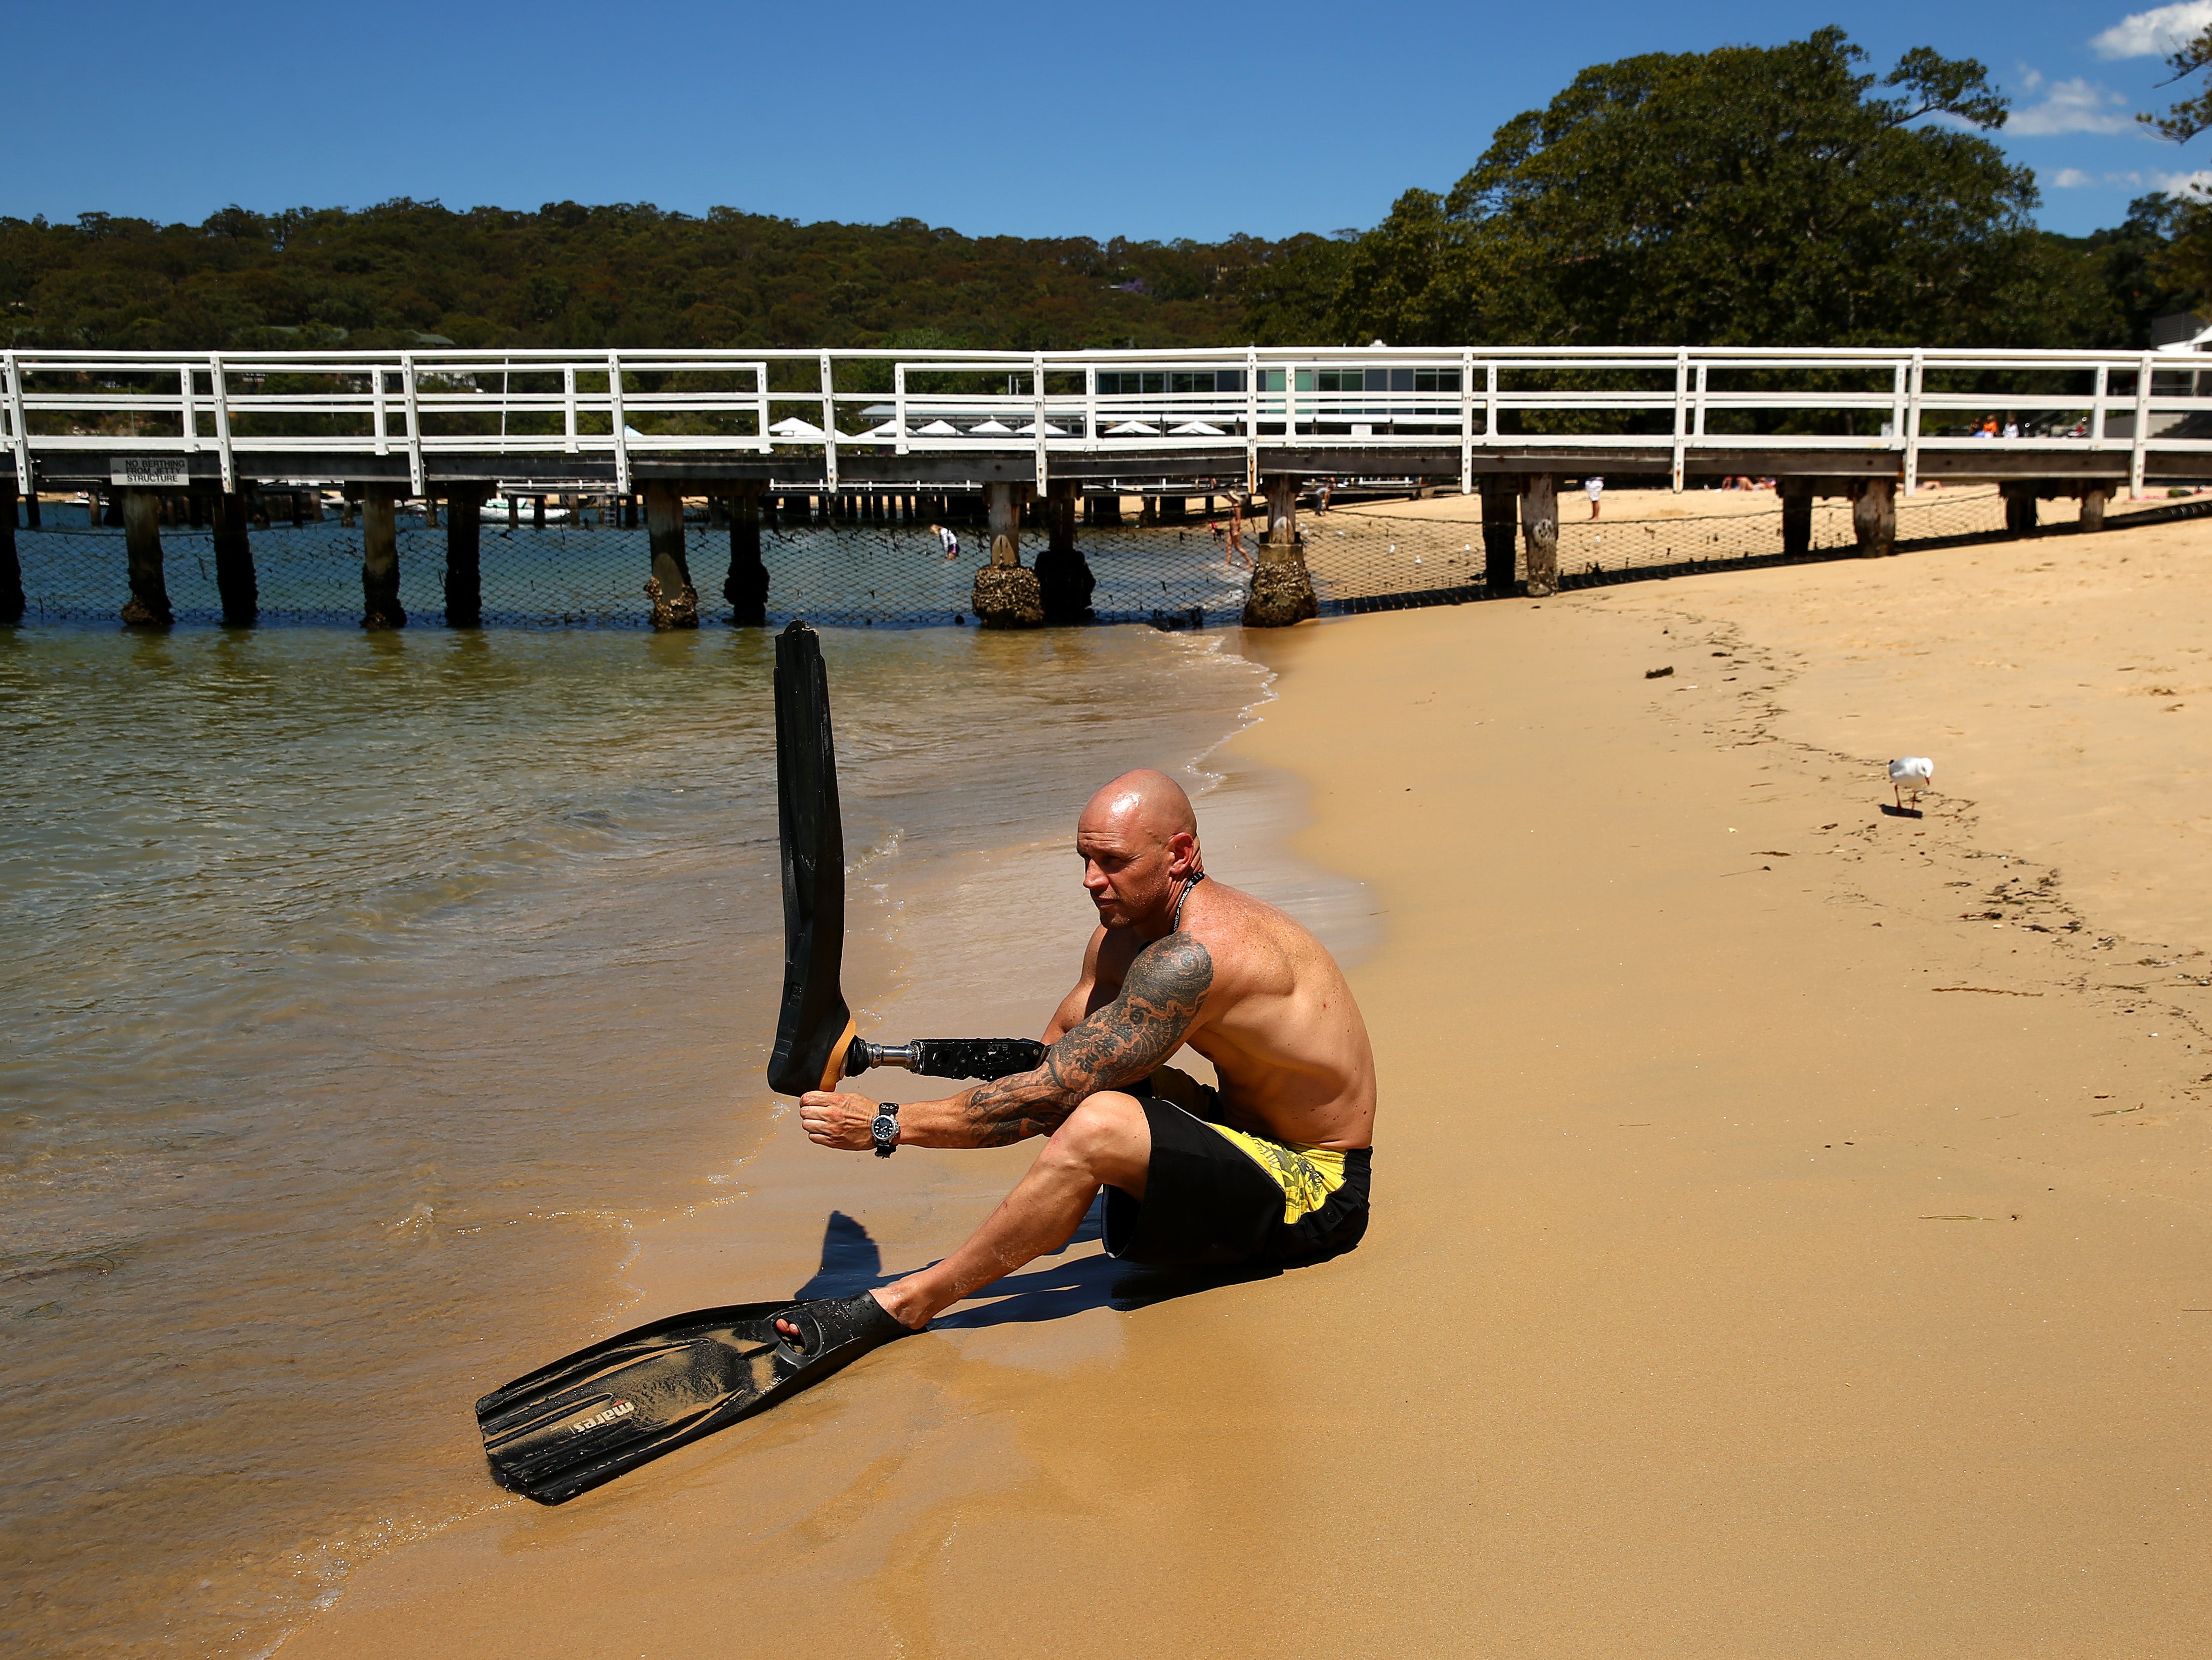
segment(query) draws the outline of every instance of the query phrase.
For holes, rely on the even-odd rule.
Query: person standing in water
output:
[[[1366,1232],[1376,1076],[1368,1034],[1350,989],[1330,953],[1298,922],[1261,900],[1206,877],[1192,804],[1174,780],[1149,769],[1125,774],[1097,791],[1079,817],[1074,847],[1096,915],[1077,981],[1045,1026],[1046,1057],[1040,1067],[937,1100],[884,1105],[854,1092],[815,1091],[800,1098],[801,1127],[817,1146],[887,1156],[902,1145],[967,1149],[1045,1139],[1030,1171],[966,1243],[941,1261],[867,1294],[909,1329],[1071,1239],[1103,1189],[1105,1250],[1118,1260],[1158,1266],[1294,1265],[1348,1252]],[[1186,1044],[1213,1064],[1219,1086],[1208,1086],[1164,1063]]]
[[[928,527],[938,537],[946,561],[954,561],[959,557],[960,545],[956,533],[950,528],[942,525],[933,524]]]

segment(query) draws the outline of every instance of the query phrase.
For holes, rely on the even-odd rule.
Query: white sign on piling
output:
[[[188,465],[185,458],[172,456],[121,456],[111,458],[111,483],[116,487],[182,488],[190,484]]]

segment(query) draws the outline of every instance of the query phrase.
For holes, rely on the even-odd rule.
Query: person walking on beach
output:
[[[1103,1189],[1105,1250],[1120,1261],[1157,1266],[1296,1265],[1354,1249],[1366,1231],[1376,1079],[1368,1031],[1339,966],[1312,933],[1279,909],[1206,876],[1194,811],[1185,792],[1164,773],[1140,769],[1115,779],[1093,795],[1078,819],[1075,846],[1096,916],[1077,981],[1045,1026],[1046,1057],[1039,1067],[935,1100],[884,1106],[854,1092],[815,1091],[801,1097],[800,1122],[810,1140],[828,1149],[889,1153],[898,1146],[994,1147],[1037,1136],[1046,1142],[1028,1173],[968,1241],[941,1261],[871,1293],[892,1316],[917,1331],[945,1309],[1070,1241]],[[1186,1043],[1214,1065],[1218,1089],[1164,1064]],[[888,1145],[871,1129],[880,1112],[890,1115]]]
[[[1591,476],[1585,479],[1585,489],[1590,505],[1589,519],[1593,520],[1599,519],[1605,482],[1601,477]]]
[[[944,552],[944,557],[947,562],[957,560],[960,551],[959,542],[956,533],[951,529],[942,525],[932,524],[928,528],[938,537]]]
[[[1225,552],[1227,562],[1231,568],[1250,567],[1255,562],[1253,556],[1244,545],[1243,538],[1244,501],[1241,495],[1232,494],[1231,497],[1231,511],[1226,534]]]

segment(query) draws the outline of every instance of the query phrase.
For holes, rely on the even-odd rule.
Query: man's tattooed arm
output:
[[[1183,1043],[1213,982],[1213,964],[1205,946],[1180,933],[1152,944],[1131,962],[1116,999],[1085,1018],[1048,1049],[1042,1066],[1030,1072],[980,1085],[949,1101],[965,1133],[953,1144],[988,1147],[1052,1132],[1085,1097],[1096,1091],[1139,1083]]]

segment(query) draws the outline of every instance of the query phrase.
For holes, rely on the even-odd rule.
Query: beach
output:
[[[291,1656],[640,1654],[737,1631],[844,1655],[1079,1655],[1109,1643],[1215,1655],[2189,1655],[2206,1647],[2207,1216],[2207,679],[2202,653],[2212,538],[2186,525],[1956,548],[1340,621],[1224,644],[1273,672],[1273,699],[1204,764],[1223,781],[1199,808],[1216,875],[1302,903],[1347,957],[1382,1068],[1373,1229],[1356,1254],[1313,1268],[1174,1295],[1116,1273],[1090,1236],[804,1397],[555,1511],[502,1499],[357,1569],[281,1651]],[[786,1118],[743,1174],[770,1206],[672,1219],[633,1270],[652,1312],[731,1299],[764,1280],[864,1284],[949,1249],[1024,1167],[1029,1150],[842,1158],[806,1148]],[[916,968],[882,1018],[1034,1030],[1060,990],[1033,941],[1076,925],[1001,858],[933,903],[1001,919],[1024,975]],[[501,1334],[485,1385],[609,1326]],[[1936,757],[1923,818],[1892,815],[1883,762],[1901,752]]]

